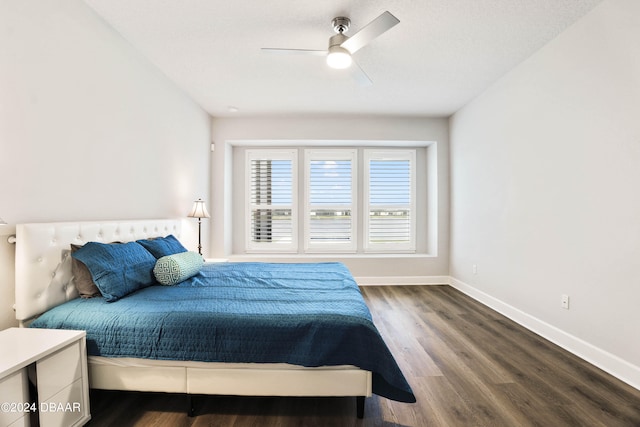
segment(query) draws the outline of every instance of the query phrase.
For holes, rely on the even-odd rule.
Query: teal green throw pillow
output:
[[[204,261],[201,255],[195,252],[188,251],[162,257],[158,259],[153,270],[153,274],[158,282],[163,285],[174,285],[194,276],[199,272],[203,265]]]

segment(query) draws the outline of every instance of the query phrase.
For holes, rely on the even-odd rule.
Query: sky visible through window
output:
[[[347,204],[351,203],[351,168],[349,160],[320,160],[311,162],[310,176],[311,186],[310,200],[312,204]],[[372,188],[371,205],[401,205],[410,203],[410,195],[408,190],[410,177],[409,162],[405,160],[372,160],[369,165]],[[291,187],[291,160],[272,160],[271,165],[273,170],[272,181],[273,187],[272,204],[291,204],[292,200]]]
[[[379,206],[388,206],[409,205],[411,201],[411,182],[410,162],[407,160],[371,160],[369,164],[369,202],[372,207]]]
[[[325,204],[334,205],[346,205],[350,204],[352,199],[351,178],[351,160],[313,160],[310,164],[310,201],[311,205],[321,205]]]
[[[292,201],[292,164],[291,160],[271,160],[272,176],[271,178],[272,182],[272,204],[277,205],[291,205]]]

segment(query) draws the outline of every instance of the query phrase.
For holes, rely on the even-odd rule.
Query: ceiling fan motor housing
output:
[[[329,49],[330,51],[332,47],[339,46],[345,41],[349,38],[341,33],[338,33],[338,34],[331,36],[329,40]]]
[[[350,19],[346,17],[337,17],[332,20],[332,25],[336,33],[341,34],[344,32],[347,32],[350,26]]]

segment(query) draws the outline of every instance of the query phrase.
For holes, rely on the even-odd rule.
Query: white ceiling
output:
[[[277,0],[267,1],[245,0],[84,0],[110,25],[214,117],[298,114],[319,115],[340,113],[415,116],[449,116],[593,8],[600,0],[379,0]],[[354,82],[347,71],[328,69],[322,57],[291,55],[271,55],[260,52],[262,47],[326,49],[329,37],[334,34],[330,22],[336,16],[348,16],[352,22],[349,36],[386,10],[395,15],[401,22],[354,54],[354,58],[374,82],[373,86],[363,87]],[[236,114],[229,111],[231,106],[238,108]]]

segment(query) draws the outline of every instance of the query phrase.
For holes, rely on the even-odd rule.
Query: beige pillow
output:
[[[84,298],[89,298],[102,296],[98,288],[93,281],[91,274],[86,266],[80,261],[72,257],[72,268],[73,282],[81,297]],[[83,246],[81,245],[71,244],[71,252],[72,254]]]

